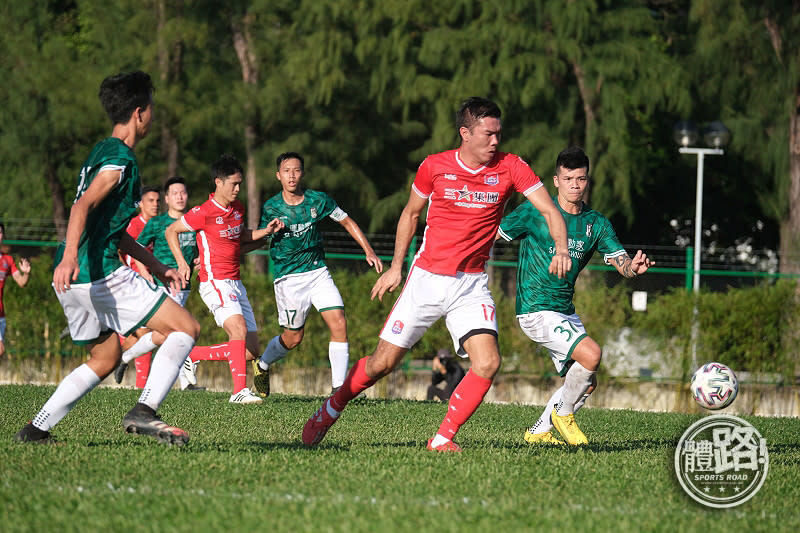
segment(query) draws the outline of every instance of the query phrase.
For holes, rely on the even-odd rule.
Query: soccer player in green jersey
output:
[[[364,251],[367,263],[380,274],[384,267],[357,223],[342,210],[330,196],[323,192],[304,188],[301,183],[304,176],[304,161],[300,153],[286,152],[277,157],[277,178],[283,190],[263,203],[260,229],[276,218],[284,222],[285,228],[271,238],[270,255],[274,265],[274,283],[279,325],[284,328],[281,334],[271,339],[259,360],[253,364],[255,373],[254,384],[257,391],[265,396],[269,394],[269,366],[287,355],[288,351],[299,345],[303,338],[306,318],[312,305],[317,309],[330,330],[329,357],[332,373],[332,386],[335,391],[344,381],[348,369],[349,351],[346,320],[342,298],[326,266],[322,237],[317,227],[318,223],[328,217],[342,225]]]
[[[58,300],[64,309],[73,343],[87,345],[90,359],[65,377],[37,415],[15,435],[15,440],[47,442],[52,440],[49,430],[65,417],[78,401],[113,371],[122,356],[116,333],[126,335],[143,325],[164,335],[166,339],[154,359],[149,377],[137,404],[123,417],[122,426],[128,432],[151,436],[162,442],[181,445],[190,439],[183,429],[166,425],[155,413],[176,379],[183,362],[193,346],[200,330],[199,323],[160,289],[148,283],[120,261],[118,249],[138,259],[157,277],[174,290],[181,286],[179,273],[163,265],[124,230],[135,214],[142,190],[137,161],[133,149],[150,130],[153,110],[153,86],[149,74],[138,71],[107,77],[100,85],[99,99],[114,124],[111,136],[97,143],[81,169],[75,201],[70,211],[66,237],[56,254],[53,284]]]
[[[549,275],[547,268],[555,249],[543,217],[529,204],[523,204],[502,219],[497,238],[509,241],[522,237],[518,267],[516,311],[521,328],[529,338],[548,349],[559,376],[565,377],[563,386],[553,394],[540,418],[523,436],[528,443],[564,444],[551,433],[553,425],[571,445],[587,444],[587,439],[575,421],[574,414],[584,403],[596,386],[596,372],[600,364],[602,352],[598,343],[588,336],[572,302],[576,278],[596,251],[603,254],[605,262],[614,266],[623,277],[632,278],[645,273],[654,263],[640,249],[632,259],[620,243],[610,223],[604,216],[588,207],[583,201],[589,182],[589,159],[579,147],[571,147],[558,154],[554,179],[557,195],[554,199],[565,220],[568,233],[568,246],[573,265],[564,279]]]
[[[169,267],[177,270],[178,266],[166,240],[165,229],[185,214],[187,208],[188,194],[184,178],[176,176],[168,179],[163,186],[164,199],[168,209],[165,213],[150,218],[137,238],[138,243],[153,250],[154,257]],[[138,361],[149,352],[162,344],[164,339],[159,333],[150,331],[142,335],[134,345],[129,347],[123,346],[122,359],[114,373],[116,382],[121,383],[128,365],[134,360]],[[162,287],[183,308],[190,294],[190,281],[179,293],[173,294],[138,261],[138,271],[143,278]],[[179,233],[180,249],[188,265],[193,265],[198,253],[194,232]],[[195,365],[187,357],[179,375],[181,390],[203,390],[203,387],[196,387]]]

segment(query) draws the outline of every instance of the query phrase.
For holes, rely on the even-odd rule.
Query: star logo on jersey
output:
[[[591,224],[587,224],[586,227],[586,237],[591,237],[593,225]]]
[[[472,194],[468,189],[467,185],[464,185],[463,189],[455,191],[458,195],[458,200],[464,200],[464,199],[468,200],[470,199]]]
[[[311,209],[310,207],[310,214],[312,218],[316,218],[317,217],[317,213],[316,209],[312,207]]]
[[[220,215],[220,217],[216,217],[216,224],[221,224],[223,223],[223,219]]]
[[[499,177],[496,173],[492,175],[486,175],[484,178],[484,183],[491,186],[495,186],[495,185],[499,184]]]
[[[393,334],[397,334],[396,335],[401,333],[404,327],[404,325],[402,321],[398,320],[396,320],[393,325],[391,330]]]

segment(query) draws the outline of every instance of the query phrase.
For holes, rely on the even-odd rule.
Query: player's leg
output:
[[[447,412],[435,436],[429,441],[428,448],[432,450],[445,451],[461,451],[451,441],[460,428],[472,415],[477,409],[491,386],[494,377],[500,366],[500,356],[496,336],[489,333],[477,333],[463,341],[463,347],[469,356],[472,364],[470,369],[455,389],[449,401]]]
[[[160,419],[156,412],[175,381],[184,361],[191,350],[200,331],[200,325],[188,312],[169,298],[164,298],[156,310],[147,320],[146,325],[151,329],[160,333],[165,339],[152,361],[151,371],[137,404],[123,418],[122,424],[127,432],[151,436],[164,443],[181,445],[188,441],[188,434],[179,428],[169,426]]]
[[[90,342],[87,346],[89,353],[89,360],[75,369],[63,379],[57,388],[32,421],[20,430],[15,436],[15,441],[48,442],[52,441],[49,431],[64,418],[80,399],[96,386],[115,368],[120,356],[120,346],[116,334],[110,331],[105,331],[96,341]]]
[[[342,297],[327,268],[315,272],[310,296],[311,302],[320,313],[330,332],[329,353],[329,359],[331,366],[331,383],[334,390],[341,386],[347,373],[349,364],[349,347],[347,335],[347,324]]]
[[[6,320],[3,316],[0,320],[0,359],[4,356],[6,349],[4,344],[4,340],[6,328]]]
[[[402,360],[408,348],[396,346],[380,338],[378,346],[372,355],[361,359],[353,366],[339,389],[330,397],[324,401],[322,405],[309,419],[303,428],[302,437],[303,443],[307,446],[315,446],[323,439],[329,429],[338,419],[342,411],[350,401],[372,385],[382,377],[389,374]]]
[[[331,366],[331,378],[332,388],[336,389],[342,385],[346,376],[349,364],[349,345],[347,337],[347,323],[345,314],[343,309],[335,308],[321,311],[321,315],[329,329],[331,334],[329,345],[329,359]]]
[[[576,405],[585,403],[585,397],[593,390],[596,379],[595,375],[601,359],[602,353],[598,344],[591,337],[585,336],[577,344],[571,355],[573,362],[566,373],[561,398],[557,405],[551,412],[551,419],[554,426],[571,445],[588,444],[588,439],[578,426],[574,416]]]

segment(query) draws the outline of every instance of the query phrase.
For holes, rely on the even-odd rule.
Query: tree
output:
[[[780,223],[780,255],[782,272],[800,273],[800,1],[770,1],[754,3],[735,0],[728,2],[698,0],[692,4],[690,19],[696,26],[695,78],[701,102],[719,112],[733,133],[731,149],[761,172],[746,178],[754,182],[762,210]]]

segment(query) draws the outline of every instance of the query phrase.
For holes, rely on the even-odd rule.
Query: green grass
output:
[[[580,449],[531,446],[522,442],[523,429],[539,415],[540,407],[513,405],[483,405],[458,435],[464,454],[433,454],[423,448],[444,415],[443,404],[393,400],[354,401],[318,449],[304,449],[298,437],[305,420],[319,406],[320,398],[275,395],[261,406],[234,406],[227,403],[228,394],[171,392],[160,412],[167,422],[188,429],[192,440],[183,448],[161,446],[149,438],[125,434],[120,427],[121,416],[136,402],[136,390],[101,388],[92,392],[52,431],[64,444],[56,446],[13,443],[12,435],[37,412],[55,388],[31,386],[0,386],[0,531],[80,531],[103,530],[157,531],[493,531],[504,533],[533,530],[590,531],[763,531],[796,530],[800,524],[800,419],[746,417],[767,440],[770,456],[769,475],[757,496],[733,510],[708,509],[690,499],[677,483],[672,464],[676,442],[697,416],[584,408],[577,417],[592,444]]]

